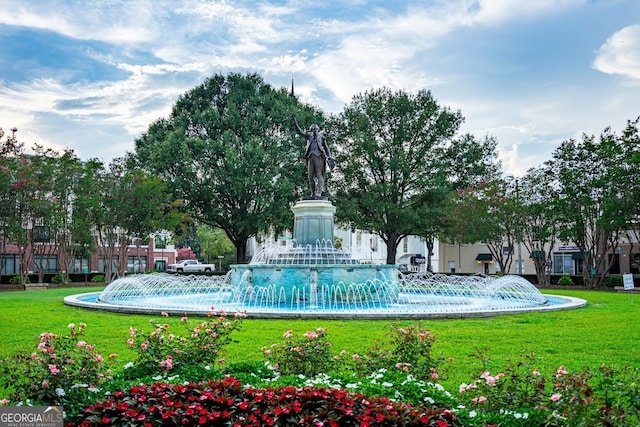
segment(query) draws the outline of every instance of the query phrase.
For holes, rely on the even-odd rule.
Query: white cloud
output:
[[[17,25],[50,31],[75,39],[96,40],[124,44],[144,42],[151,40],[154,29],[157,25],[153,18],[153,13],[157,6],[153,1],[119,2],[73,2],[58,0],[42,2],[27,2],[19,0],[4,0],[0,8],[0,23],[8,25]]]
[[[471,0],[465,2],[466,11],[470,13],[467,23],[471,25],[473,24],[492,25],[509,20],[518,20],[531,19],[541,15],[556,13],[562,9],[569,8],[583,4],[586,0],[537,0],[533,1],[529,0]]]
[[[612,35],[598,50],[594,63],[594,68],[606,74],[621,75],[633,79],[640,79],[640,25],[636,25],[626,27]]]

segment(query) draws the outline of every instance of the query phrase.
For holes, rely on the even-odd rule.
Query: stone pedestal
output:
[[[333,245],[334,235],[334,222],[333,220],[336,209],[329,200],[299,200],[292,208],[294,215],[294,226],[293,237],[297,244],[303,246],[311,245],[315,247],[318,244],[322,244],[323,241]]]

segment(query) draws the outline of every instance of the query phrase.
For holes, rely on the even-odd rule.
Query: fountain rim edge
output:
[[[342,313],[334,311],[295,312],[247,311],[237,311],[248,318],[255,319],[311,319],[344,320],[348,319],[361,320],[413,320],[479,318],[488,318],[503,315],[526,314],[524,313],[557,311],[581,308],[587,306],[587,301],[581,298],[550,294],[545,294],[545,297],[558,299],[565,302],[558,304],[549,304],[541,306],[522,308],[477,311],[421,313],[414,312],[372,313],[350,311]],[[175,309],[156,309],[138,306],[121,306],[107,303],[83,301],[79,298],[86,298],[94,295],[98,296],[102,292],[91,292],[71,295],[64,297],[64,305],[88,309],[130,314],[157,315],[166,314],[179,316],[190,315],[198,317],[206,317],[212,311]],[[224,310],[231,317],[236,314],[236,310]]]

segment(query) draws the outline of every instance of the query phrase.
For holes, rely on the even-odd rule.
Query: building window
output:
[[[361,233],[357,233],[356,236],[356,246],[357,248],[361,248],[362,242],[362,235]]]
[[[555,253],[553,256],[553,274],[566,274],[575,275],[577,270],[579,274],[582,270],[582,258],[580,253]]]
[[[102,273],[106,273],[106,264],[107,260],[103,257],[99,259],[98,271]],[[111,260],[111,272],[117,272],[119,267],[119,261],[117,257],[112,257]]]
[[[127,256],[127,273],[144,273],[146,270],[146,256]]]
[[[167,261],[164,259],[156,259],[154,269],[161,272],[164,271],[166,271]]]
[[[10,275],[19,274],[20,270],[20,260],[19,255],[15,254],[4,254],[0,256],[2,259],[0,260],[2,269],[0,274],[6,275]]]
[[[34,240],[35,242],[40,243],[51,243],[51,234],[50,227],[44,226],[34,226],[33,228]]]
[[[451,273],[455,273],[456,271],[456,262],[454,261],[448,261],[448,266],[450,274]]]
[[[47,255],[36,254],[34,257],[34,273],[37,273],[41,271],[41,269],[46,273],[52,273],[57,271],[57,255]]]
[[[408,252],[408,239],[406,236],[402,241],[403,252],[406,253]]]
[[[88,272],[89,270],[89,262],[88,258],[76,257],[75,257],[73,263],[71,267],[71,272],[74,273],[79,273]]]
[[[370,238],[370,247],[372,251],[377,251],[378,247],[378,240],[377,236],[375,236]]]
[[[166,236],[162,235],[156,235],[154,239],[154,245],[156,249],[166,249],[167,245],[167,240]]]

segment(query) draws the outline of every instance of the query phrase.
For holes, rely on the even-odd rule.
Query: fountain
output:
[[[288,244],[273,244],[261,247],[249,264],[233,265],[227,276],[185,276],[166,274],[143,274],[128,276],[112,282],[102,292],[76,295],[65,298],[65,304],[83,307],[131,313],[165,313],[205,315],[213,309],[229,313],[244,312],[248,317],[267,318],[341,318],[384,319],[484,316],[531,311],[545,311],[580,307],[587,304],[583,299],[544,295],[526,280],[518,276],[491,277],[481,276],[453,276],[441,274],[401,274],[395,265],[375,265],[361,264],[347,253],[333,246],[335,208],[327,199],[317,197],[310,200],[300,200],[292,208],[294,215],[294,239]]]

